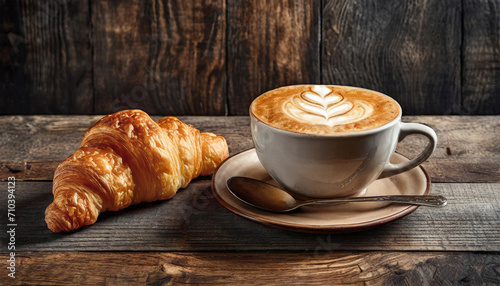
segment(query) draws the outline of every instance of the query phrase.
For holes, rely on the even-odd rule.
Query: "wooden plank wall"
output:
[[[500,114],[500,0],[424,0],[408,1],[330,0],[300,1],[296,0],[262,1],[221,0],[211,1],[151,0],[96,1],[92,0],[0,1],[0,114],[104,114],[127,108],[140,108],[151,114],[200,115],[247,115],[250,101],[264,91],[284,85],[300,83],[319,83],[353,85],[383,91],[401,102],[405,114]]]

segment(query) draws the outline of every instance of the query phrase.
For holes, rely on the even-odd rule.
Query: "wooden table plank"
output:
[[[58,164],[78,148],[85,132],[93,123],[103,116],[102,115],[86,116],[0,116],[0,160],[0,180],[4,180],[13,173],[17,180],[52,180],[54,171]],[[248,117],[184,116],[178,117],[185,122],[192,124],[203,132],[212,132],[223,135],[227,140],[231,154],[245,150],[253,146],[250,133]],[[156,121],[162,116],[152,116]]]
[[[43,220],[45,208],[52,201],[51,186],[52,173],[58,162],[75,151],[86,129],[101,116],[1,116],[0,121],[0,179],[13,175],[20,179],[16,186],[16,278],[7,282],[21,285],[66,284],[73,282],[95,284],[179,283],[282,284],[305,283],[326,284],[357,283],[389,285],[394,284],[489,284],[500,284],[500,212],[499,137],[500,117],[488,116],[473,117],[405,116],[404,121],[426,123],[438,132],[439,144],[434,154],[424,165],[433,179],[432,193],[445,195],[449,200],[449,206],[439,209],[422,207],[406,217],[376,229],[350,234],[305,234],[276,229],[247,220],[232,213],[219,204],[211,193],[209,177],[197,179],[170,200],[143,204],[120,211],[103,213],[96,224],[71,233],[56,234],[47,229]],[[232,155],[252,146],[248,117],[180,117],[185,121],[207,131],[226,135]],[[426,142],[416,137],[402,141],[397,150],[409,156],[416,155]],[[6,261],[8,257],[6,224],[0,224],[0,260]],[[0,198],[7,198],[7,182],[0,182]],[[0,216],[7,217],[6,203],[0,206]],[[1,277],[7,277],[8,269],[2,266]]]
[[[427,161],[422,164],[431,177],[432,182],[500,182],[500,116],[403,116],[403,122],[416,122],[426,124],[433,128],[436,132],[438,137],[438,144],[434,153]],[[422,150],[427,141],[421,137],[409,137],[397,145],[397,151],[411,158],[415,157]]]
[[[320,54],[320,12],[321,1],[317,0],[311,1],[275,1],[255,0],[253,1],[227,1],[227,74],[228,84],[227,97],[228,111],[230,115],[248,115],[248,109],[252,100],[260,94],[272,89],[285,85],[305,83],[320,83]]]
[[[92,85],[91,39],[89,0],[39,1],[21,0],[23,1],[0,1],[0,108],[0,114],[10,114],[91,113],[93,96]]]
[[[214,252],[162,253],[155,252],[147,253],[128,252],[124,253],[66,252],[48,253],[21,253],[16,256],[17,263],[15,279],[7,278],[7,268],[1,267],[0,274],[3,280],[13,285],[67,285],[72,282],[87,285],[111,284],[115,285],[160,284],[189,284],[276,285],[290,285],[305,284],[324,285],[337,284],[402,285],[425,285],[438,283],[442,285],[466,283],[471,285],[500,284],[500,254],[411,252],[344,252],[254,253],[222,253]],[[4,261],[10,257],[0,254],[0,260]]]
[[[52,180],[54,171],[58,163],[74,152],[78,147],[85,131],[98,119],[103,116],[0,116],[0,180],[4,180],[13,173],[18,180]],[[402,121],[426,123],[435,129],[438,135],[438,145],[436,150],[429,160],[423,164],[430,175],[433,182],[500,182],[500,116],[405,116]],[[249,124],[249,118],[244,116],[229,117],[180,116],[181,120],[193,124],[202,131],[213,132],[226,136],[231,154],[253,147],[251,139]],[[408,156],[412,157],[422,150],[427,141],[415,136],[406,139],[398,145],[398,152]],[[160,119],[158,115],[153,119]]]
[[[461,114],[500,114],[500,47],[499,43],[500,33],[500,0],[476,0],[474,1],[463,1],[463,34],[462,51],[463,55],[462,68],[462,75],[463,79],[462,88],[462,105],[454,106],[450,109],[451,112]]]
[[[225,1],[143,1],[139,0],[119,1],[90,1],[92,16],[93,38],[93,79],[95,84],[94,113],[107,113],[129,108],[140,108],[151,114],[184,114],[223,115],[225,111],[226,80]]]
[[[500,251],[500,183],[437,183],[433,185],[432,193],[445,195],[449,201],[448,207],[440,208],[420,208],[410,215],[377,229],[348,234],[306,234],[276,229],[237,216],[220,205],[211,192],[209,180],[198,180],[179,192],[170,200],[137,205],[118,212],[104,212],[95,224],[71,233],[52,233],[46,226],[44,220],[44,210],[52,200],[51,182],[18,182],[16,186],[16,248],[20,251],[225,251],[290,250],[297,251],[324,248],[331,251],[342,250],[444,251]],[[7,182],[1,182],[0,198],[7,198]],[[6,217],[6,203],[0,206],[0,216]],[[1,235],[6,235],[5,225],[1,224],[0,230]],[[6,245],[2,245],[0,252],[6,251]]]
[[[379,91],[397,99],[406,114],[442,114],[451,106],[461,104],[461,68],[460,64],[462,7],[460,0],[432,0],[404,1],[394,0],[381,2],[375,1],[324,0],[322,15],[322,40],[321,45],[322,83],[358,86]]]

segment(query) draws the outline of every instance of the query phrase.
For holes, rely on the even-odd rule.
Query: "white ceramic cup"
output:
[[[399,106],[399,115],[395,119],[380,127],[364,131],[323,135],[316,135],[293,132],[276,128],[266,124],[255,117],[250,110],[252,137],[258,158],[268,173],[280,184],[294,193],[311,198],[325,198],[351,196],[363,192],[374,180],[391,176],[407,171],[419,165],[427,159],[433,152],[437,143],[437,136],[431,128],[422,124],[401,122],[402,108]],[[429,139],[429,143],[417,157],[401,164],[392,164],[388,161],[396,148],[397,143],[410,134],[421,134]]]

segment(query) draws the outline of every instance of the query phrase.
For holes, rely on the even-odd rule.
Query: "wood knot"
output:
[[[168,263],[164,263],[162,267],[162,271],[166,274],[173,277],[186,277],[186,272],[184,268],[184,267],[173,264]]]

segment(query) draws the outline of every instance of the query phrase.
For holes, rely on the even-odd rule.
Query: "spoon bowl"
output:
[[[299,198],[286,190],[277,187],[268,183],[255,179],[244,177],[230,177],[226,183],[229,190],[235,197],[247,204],[267,211],[278,212],[289,212],[306,205],[316,204],[333,203],[358,202],[370,202],[374,201],[400,203],[407,204],[436,207],[441,207],[447,205],[447,200],[443,196],[425,195],[407,196],[403,195],[391,196],[354,197],[324,199],[309,199]]]

